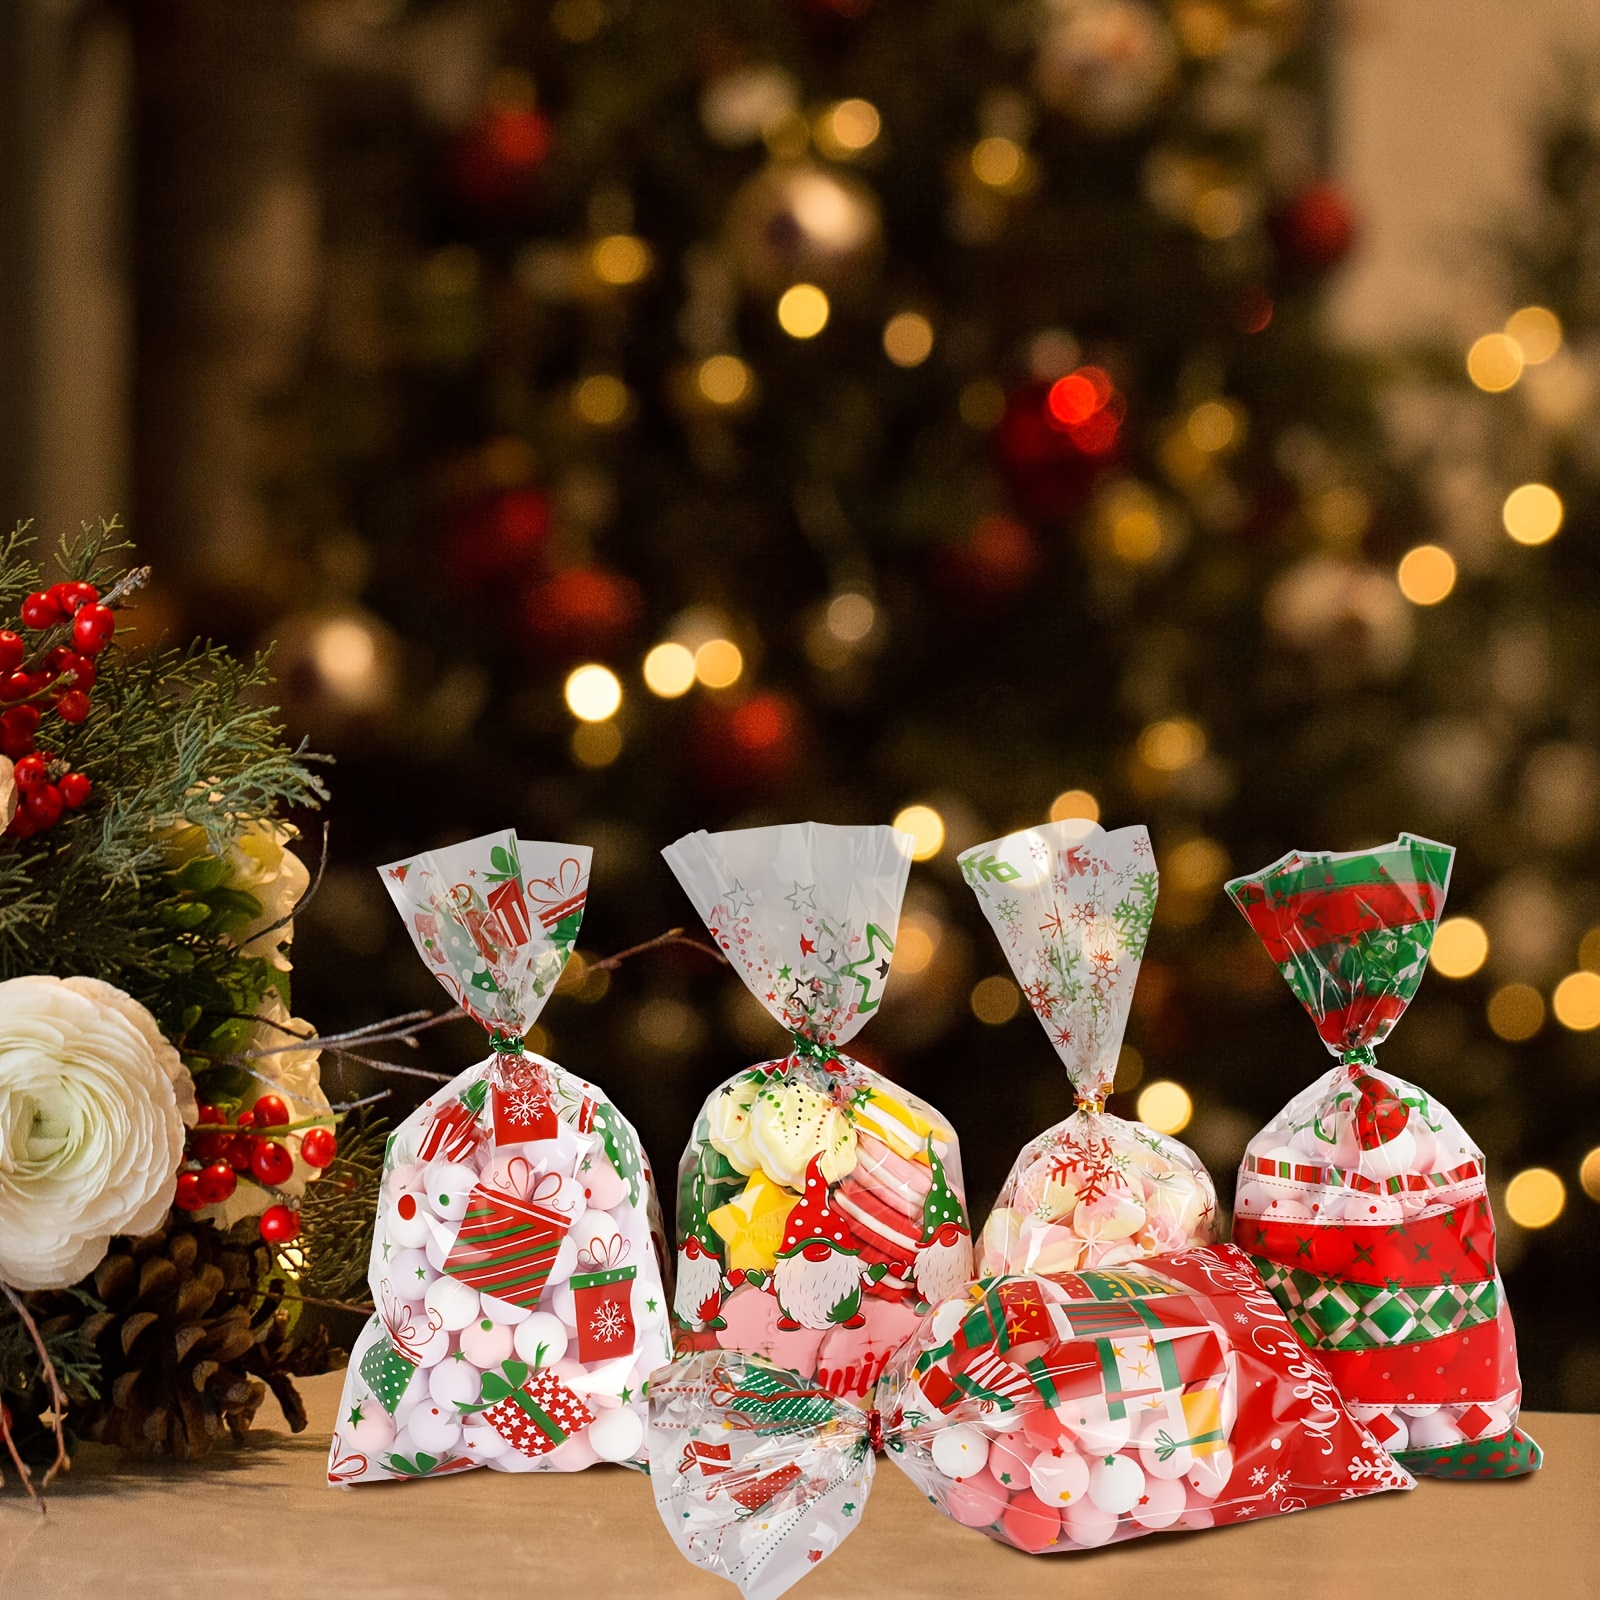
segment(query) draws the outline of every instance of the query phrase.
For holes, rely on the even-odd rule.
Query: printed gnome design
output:
[[[1389,846],[1344,854],[1290,854],[1258,873],[1232,881],[1226,890],[1256,932],[1339,1063],[1288,1104],[1249,1144],[1239,1172],[1233,1237],[1252,1257],[1301,1339],[1319,1355],[1356,1416],[1414,1473],[1450,1477],[1508,1477],[1537,1469],[1540,1449],[1517,1425],[1521,1395],[1513,1323],[1495,1263],[1495,1238],[1482,1154],[1450,1113],[1418,1087],[1376,1066],[1376,1051],[1414,995],[1423,976],[1453,863],[1453,848],[1404,834]]]
[[[959,864],[1005,949],[1017,981],[1067,1068],[1077,1101],[1076,1112],[1023,1147],[1002,1189],[978,1245],[979,1275],[1031,1272],[1050,1274],[1117,1265],[1215,1240],[1215,1194],[1210,1176],[1194,1153],[1175,1139],[1105,1113],[1159,886],[1147,829],[1138,825],[1109,833],[1095,825],[1071,820],[1023,831],[963,852]]]
[[[329,1478],[336,1484],[436,1475],[484,1464],[501,1471],[577,1470],[601,1460],[644,1465],[644,1398],[650,1373],[667,1360],[669,1333],[661,1267],[665,1246],[651,1174],[633,1129],[600,1089],[522,1046],[522,1038],[554,988],[578,934],[591,854],[585,847],[521,841],[508,831],[383,867],[383,878],[423,957],[453,998],[490,1032],[494,1050],[414,1111],[389,1140],[369,1272],[377,1312],[355,1342],[330,1457]]]
[[[679,1352],[722,1348],[763,1354],[842,1395],[864,1395],[925,1306],[956,1291],[971,1276],[971,1248],[956,1140],[944,1118],[927,1105],[840,1052],[881,1002],[910,860],[911,839],[887,827],[831,827],[810,823],[685,837],[663,852],[718,944],[763,1005],[792,1034],[792,1053],[738,1074],[710,1095],[680,1166],[678,1275],[673,1310]]]
[[[795,1374],[736,1352],[706,1352],[677,1361],[652,1387],[650,1406],[651,1483],[658,1511],[675,1543],[694,1565],[733,1581],[748,1600],[776,1600],[856,1529],[881,1448],[933,1506],[957,1522],[1029,1553],[1076,1552],[1158,1532],[1206,1529],[1413,1486],[1413,1479],[1360,1427],[1301,1347],[1245,1255],[1229,1245],[1142,1260],[1120,1271],[992,1278],[965,1286],[924,1314],[879,1381],[874,1410],[864,1412]]]

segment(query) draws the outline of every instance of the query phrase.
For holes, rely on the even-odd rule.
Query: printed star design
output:
[[[382,1244],[383,1256],[386,1263],[389,1260],[391,1251],[391,1243],[386,1239]]]
[[[800,948],[802,955],[815,953],[816,948],[816,944],[802,935],[800,939]]]
[[[427,1276],[425,1268],[419,1267],[414,1271],[414,1276],[421,1281]]]
[[[854,1502],[845,1502],[842,1507],[843,1514],[847,1516],[853,1515],[856,1508]]]
[[[465,1360],[466,1356],[464,1351],[458,1350],[451,1354],[451,1359],[459,1363]]]
[[[1012,1483],[1012,1475],[1008,1472],[1004,1472],[999,1475],[999,1480],[1004,1484],[1008,1486]]]
[[[364,1419],[361,1408],[361,1404],[359,1402],[351,1411],[347,1420],[349,1425],[352,1427],[360,1426]]]
[[[816,909],[814,898],[814,884],[801,884],[795,881],[792,892],[786,898],[792,910],[798,911]]]
[[[731,887],[725,891],[724,897],[730,911],[736,916],[743,910],[748,909],[752,902],[752,897],[739,880],[735,879]]]
[[[779,968],[777,976],[781,980],[788,980],[792,975],[792,969],[786,964]]]
[[[884,959],[877,968],[877,973],[880,978],[886,977],[890,969],[890,960]]]
[[[628,1387],[624,1387],[620,1393],[620,1400],[625,1405],[631,1401],[632,1397],[632,1390]]]
[[[659,1303],[653,1298],[651,1298],[646,1301],[647,1311],[654,1313],[656,1311]]]

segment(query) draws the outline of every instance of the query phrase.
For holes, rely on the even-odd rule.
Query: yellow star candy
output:
[[[742,1192],[727,1203],[709,1213],[707,1221],[727,1245],[725,1265],[727,1269],[770,1270],[776,1265],[776,1253],[783,1239],[788,1216],[798,1202],[798,1197],[774,1182],[763,1172],[756,1171]]]

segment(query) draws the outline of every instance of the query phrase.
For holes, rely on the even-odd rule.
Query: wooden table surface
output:
[[[342,1374],[305,1383],[312,1427],[297,1437],[270,1425],[194,1466],[140,1463],[88,1446],[41,1518],[13,1485],[0,1492],[0,1595],[6,1600],[295,1600],[325,1594],[337,1600],[517,1600],[673,1596],[736,1599],[734,1587],[698,1572],[679,1556],[658,1521],[645,1477],[616,1467],[568,1475],[506,1475],[483,1469],[438,1481],[331,1490],[324,1479],[328,1439]],[[1210,1532],[1155,1535],[1092,1554],[1028,1557],[947,1521],[922,1500],[892,1464],[881,1460],[861,1527],[791,1594],[798,1600],[897,1595],[1018,1600],[1076,1592],[1101,1600],[1381,1600],[1384,1595],[1433,1600],[1498,1591],[1550,1600],[1600,1596],[1600,1416],[1533,1413],[1523,1419],[1547,1454],[1540,1474],[1510,1483],[1422,1482],[1418,1489]]]

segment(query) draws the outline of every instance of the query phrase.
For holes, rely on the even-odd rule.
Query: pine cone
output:
[[[91,1312],[74,1301],[44,1307],[49,1328],[60,1333],[75,1319],[93,1343],[102,1363],[99,1398],[74,1403],[68,1421],[76,1434],[147,1455],[169,1454],[182,1460],[202,1457],[225,1431],[237,1439],[246,1435],[270,1386],[295,1432],[305,1426],[304,1409],[290,1375],[326,1370],[331,1360],[325,1328],[296,1343],[288,1312],[280,1306],[281,1284],[274,1285],[272,1253],[259,1241],[242,1242],[174,1210],[159,1231],[138,1239],[117,1239],[86,1285],[106,1309]]]

